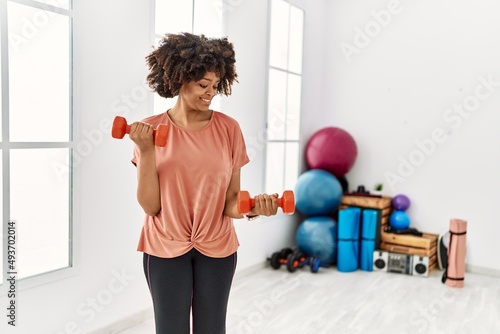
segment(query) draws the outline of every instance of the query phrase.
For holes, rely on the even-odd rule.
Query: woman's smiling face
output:
[[[206,72],[202,79],[198,81],[192,81],[183,85],[179,92],[179,96],[189,108],[190,109],[202,111],[208,110],[211,103],[213,97],[217,94],[217,90],[220,80],[220,78],[213,72]]]

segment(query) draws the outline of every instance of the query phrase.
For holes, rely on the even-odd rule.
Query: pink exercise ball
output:
[[[327,127],[320,130],[313,134],[307,144],[306,151],[306,160],[307,164],[310,169],[322,169],[327,171],[340,178],[347,174],[352,167],[357,157],[357,146],[352,136],[346,131],[337,127]]]

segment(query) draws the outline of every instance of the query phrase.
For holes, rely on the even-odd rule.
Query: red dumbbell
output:
[[[292,190],[287,190],[283,192],[283,197],[277,198],[278,206],[282,208],[283,213],[290,215],[294,213],[295,209],[295,203],[294,194]],[[239,191],[237,199],[238,212],[241,214],[245,214],[249,213],[251,209],[255,206],[255,202],[254,198],[251,198],[248,191]]]
[[[112,129],[112,138],[122,139],[125,135],[130,133],[130,125],[128,125],[126,119],[120,116],[116,116],[113,122]],[[153,134],[154,142],[156,146],[164,147],[166,144],[168,132],[168,125],[160,124],[154,131],[153,129]]]

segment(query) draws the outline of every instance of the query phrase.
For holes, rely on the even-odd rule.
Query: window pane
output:
[[[270,49],[270,65],[278,68],[286,69],[288,62],[288,46],[289,24],[289,11],[290,5],[281,0],[272,0],[271,16]]]
[[[154,97],[153,102],[154,106],[153,107],[153,113],[156,114],[161,114],[172,108],[175,104],[177,100],[177,97],[167,99],[162,97],[156,93],[154,93]]]
[[[268,140],[285,140],[285,124],[287,96],[286,97],[287,81],[287,73],[273,69],[269,69],[268,112],[267,129]]]
[[[299,143],[293,142],[286,143],[286,148],[285,163],[283,166],[284,174],[284,181],[285,185],[284,190],[293,190],[295,187],[299,173],[299,158],[300,154],[299,149]]]
[[[300,73],[302,69],[303,37],[303,11],[294,6],[291,6],[290,13],[290,32],[289,57],[288,70],[293,72]]]
[[[301,95],[301,77],[297,75],[293,74],[288,74],[288,79],[286,120],[286,140],[299,140],[300,128]]]
[[[192,32],[192,24],[193,0],[184,0],[180,1],[176,0],[156,0],[155,5],[155,32],[162,36],[167,33]]]
[[[19,256],[18,261],[19,277],[23,278],[69,266],[69,214],[70,192],[69,174],[65,173],[63,177],[54,169],[54,162],[60,164],[62,160],[68,167],[68,149],[19,149],[11,151],[11,187],[10,191],[11,201],[11,218],[17,220],[17,245]]]
[[[283,171],[285,159],[285,143],[268,143],[267,147],[266,174],[266,193],[280,193],[284,189],[283,178]]]
[[[37,0],[35,1],[47,4],[65,9],[70,9],[70,0]]]
[[[70,91],[70,50],[69,21],[68,17],[34,8],[9,2],[8,6],[9,26],[9,48],[10,132],[10,141],[69,141]],[[32,20],[33,26],[32,30],[26,28],[26,20]]]
[[[193,32],[196,34],[203,34],[209,37],[222,37],[222,0],[195,0],[194,17],[194,25]]]

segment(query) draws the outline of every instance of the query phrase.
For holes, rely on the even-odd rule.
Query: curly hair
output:
[[[232,43],[229,42],[227,38],[208,38],[203,35],[196,35],[184,32],[179,34],[166,34],[164,38],[160,41],[159,46],[148,55],[146,59],[150,72],[147,77],[147,81],[149,86],[162,97],[168,98],[177,96],[182,85],[189,82],[201,80],[204,76],[206,72],[214,72],[220,79],[217,89],[218,94],[222,93],[227,96],[231,94],[231,87],[237,76],[235,65],[235,54]]]

